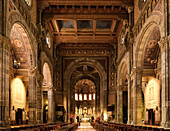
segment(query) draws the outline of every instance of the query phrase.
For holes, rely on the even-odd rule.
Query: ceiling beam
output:
[[[54,26],[56,27],[58,34],[60,32],[59,29],[58,23],[56,19],[55,21],[53,18],[52,22],[53,20]]]
[[[74,24],[74,27],[76,35],[77,37],[77,20],[73,20]]]
[[[96,43],[94,42],[102,43],[117,42],[117,37],[115,36],[111,36],[113,37],[109,36],[95,36],[95,40],[94,38],[93,40],[94,36],[56,36],[55,38],[62,43],[94,43],[92,42]]]
[[[96,27],[97,21],[95,20],[93,20],[93,33],[95,33],[96,29]]]
[[[48,23],[49,28],[51,32],[54,32],[54,30],[52,26],[52,24],[49,20],[47,23]]]
[[[38,0],[38,3],[42,9],[43,9],[49,6],[50,5],[75,5],[73,6],[78,5],[98,5],[96,6],[104,5],[108,5],[121,6],[126,8],[127,10],[129,6],[133,6],[134,0],[82,0],[84,1],[80,0]]]
[[[89,14],[91,15],[87,14],[82,14],[84,15],[80,14],[68,14],[62,15],[64,14],[47,13],[43,13],[43,19],[45,20],[49,20],[53,19],[57,20],[66,19],[77,19],[75,20],[82,19],[86,20],[91,19],[104,19],[111,20],[113,19],[122,21],[124,20],[128,20],[128,14],[123,13],[119,13],[105,14]]]
[[[116,22],[118,21],[114,20],[113,19],[111,29],[111,33],[113,33],[116,25]]]

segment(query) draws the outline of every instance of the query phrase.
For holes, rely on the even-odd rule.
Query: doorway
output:
[[[128,92],[127,91],[123,91],[123,123],[127,123],[128,117]]]
[[[48,117],[48,105],[44,105],[43,112],[43,123],[47,123]]]
[[[22,117],[22,113],[23,109],[18,108],[16,112],[16,124],[19,125],[23,124]]]
[[[153,109],[149,109],[148,112],[148,124],[150,125],[154,125],[155,123],[154,124],[155,120],[155,113]]]

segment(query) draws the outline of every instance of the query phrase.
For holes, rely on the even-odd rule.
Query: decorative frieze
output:
[[[27,5],[23,2],[26,2],[23,0],[13,0],[14,3],[16,7],[19,11],[23,17],[25,21],[29,27],[29,28],[36,38],[38,38],[38,28],[37,28],[35,23],[32,22],[31,16],[28,7],[27,9]]]
[[[160,0],[147,0],[147,2],[145,4],[144,8],[143,8],[138,20],[137,20],[136,24],[133,29],[134,35],[137,36],[140,31],[142,28],[142,27],[149,17],[157,4],[159,1]]]

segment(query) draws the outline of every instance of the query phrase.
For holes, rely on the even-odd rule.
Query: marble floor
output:
[[[95,129],[93,129],[93,127],[89,124],[91,123],[80,123],[80,125],[76,131],[95,131]]]

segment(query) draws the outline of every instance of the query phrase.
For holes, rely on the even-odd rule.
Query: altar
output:
[[[89,120],[89,118],[82,118],[82,122],[88,122]]]

